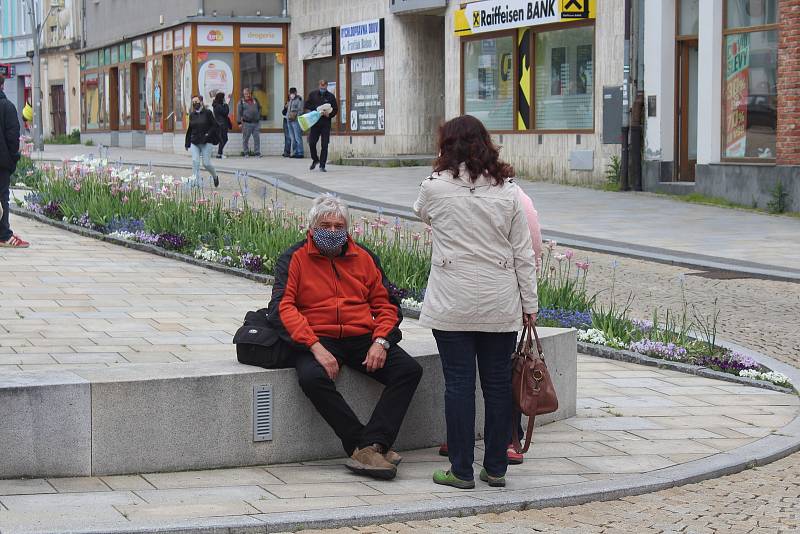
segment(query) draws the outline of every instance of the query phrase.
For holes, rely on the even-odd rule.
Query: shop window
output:
[[[152,123],[154,119],[153,88],[154,84],[153,61],[151,60],[146,63],[145,95],[146,109],[146,122],[142,124],[146,124],[148,129],[152,129],[153,127]]]
[[[84,115],[86,124],[86,128],[91,130],[100,128],[100,95],[98,85],[98,73],[85,74],[84,85],[84,93],[83,97],[84,109]]]
[[[514,38],[510,36],[487,39],[464,41],[464,63],[463,84],[464,112],[481,120],[488,130],[510,130],[514,129],[513,109],[514,87],[513,60]]]
[[[342,101],[342,92],[337,90],[337,63],[335,58],[327,58],[323,59],[311,60],[305,62],[305,76],[304,85],[306,94],[304,96],[305,99],[313,90],[318,90],[319,80],[323,79],[328,81],[328,89],[336,95],[339,103],[341,120],[345,120],[345,113],[341,111],[345,105]],[[346,73],[346,63],[342,63],[343,67],[343,72]],[[340,79],[345,80],[346,76],[343,74]]]
[[[723,147],[723,155],[728,158],[754,158],[771,159],[775,158],[777,116],[777,62],[778,32],[774,30],[732,34],[725,37],[725,70],[723,116],[725,139]]]
[[[385,123],[384,102],[384,57],[382,56],[356,57],[350,59],[350,84],[349,125],[350,131],[357,132],[383,131]]]
[[[136,80],[136,103],[134,107],[134,112],[137,117],[137,129],[143,129],[146,127],[148,116],[148,87],[148,82],[147,69],[144,63],[135,64]]]
[[[688,36],[696,36],[699,32],[699,0],[680,0],[679,7],[679,35]]]
[[[126,66],[119,69],[119,122],[120,128],[125,128],[130,127],[131,123],[130,102],[131,87],[130,70],[130,66]]]
[[[157,57],[152,61],[153,67],[153,122],[150,128],[159,132],[162,128],[163,108],[164,90],[164,86],[162,66],[162,57]]]
[[[349,99],[348,94],[347,61],[347,57],[342,57],[338,67],[339,69],[339,80],[341,80],[341,84],[338,88],[338,94],[336,94],[337,89],[335,80],[333,83],[333,89],[331,89],[336,96],[339,107],[339,111],[338,116],[341,129],[346,130],[348,123],[348,112],[347,114]],[[335,120],[332,124],[332,126],[336,127]],[[329,82],[329,89],[331,86],[331,82]],[[318,88],[318,81],[316,85]]]
[[[261,128],[282,128],[282,112],[283,104],[286,99],[284,57],[283,53],[241,53],[239,57],[240,73],[240,89],[250,88],[253,98],[259,102],[261,110]],[[241,95],[236,95],[237,108]]]
[[[199,65],[198,76],[198,92],[203,98],[205,105],[210,106],[215,95],[220,91],[228,95],[233,94],[234,82],[232,66],[233,62],[233,53],[220,53],[198,52]],[[184,68],[189,70],[188,81],[191,77],[191,68],[188,64]],[[184,69],[184,85],[187,83],[187,76]],[[192,93],[190,84],[187,92]],[[183,99],[188,111],[189,106]],[[189,95],[189,104],[191,99],[191,94]]]
[[[580,27],[569,29],[538,33],[535,42],[535,128],[539,130],[593,130],[593,49],[594,27]]]
[[[727,0],[726,19],[726,28],[739,28],[764,25],[777,24],[778,20],[778,0]]]
[[[184,91],[183,75],[184,71],[184,59],[183,55],[178,54],[174,56],[173,65],[173,83],[174,93],[173,98],[175,118],[175,129],[180,130],[184,129],[185,111],[183,107],[184,97],[183,93]]]

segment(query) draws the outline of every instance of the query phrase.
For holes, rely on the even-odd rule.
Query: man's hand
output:
[[[530,314],[523,313],[523,322],[524,326],[535,325],[537,319],[537,315],[536,313]]]
[[[340,368],[337,360],[321,343],[317,342],[309,348],[317,361],[324,369],[329,378],[334,382],[338,375]]]
[[[385,348],[377,343],[373,343],[368,351],[366,358],[361,364],[366,366],[366,370],[371,373],[384,367],[386,361],[387,353]]]

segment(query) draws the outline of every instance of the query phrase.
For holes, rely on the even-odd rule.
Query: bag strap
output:
[[[525,445],[521,446],[520,437],[518,434],[518,428],[516,424],[514,424],[513,433],[512,444],[515,451],[522,454],[528,452],[532,440],[535,420],[535,415],[528,417],[528,424],[525,437]],[[518,410],[515,410],[515,418],[520,415]]]
[[[517,353],[520,354],[529,349],[532,349],[531,328],[528,324],[528,326],[524,326],[517,348]],[[538,341],[538,335],[537,338]]]
[[[544,354],[544,353],[542,345],[535,325],[531,325],[530,327],[532,330],[535,340],[538,354],[543,360]]]

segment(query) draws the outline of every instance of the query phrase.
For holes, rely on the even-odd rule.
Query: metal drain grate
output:
[[[257,442],[262,441],[268,441],[272,440],[272,422],[273,410],[272,389],[272,385],[257,385],[253,387],[253,441]]]

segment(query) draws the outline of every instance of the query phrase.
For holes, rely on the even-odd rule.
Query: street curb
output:
[[[664,264],[692,268],[732,272],[770,280],[800,282],[800,270],[753,262],[711,256],[615,241],[606,239],[581,236],[558,231],[542,229],[542,234],[545,239],[555,239],[561,244],[582,250],[617,255]],[[284,173],[267,173],[260,171],[248,171],[248,175],[257,180],[292,194],[307,198],[313,198],[319,194],[328,193],[334,194],[346,201],[352,209],[373,212],[380,210],[385,215],[415,221],[419,220],[408,206],[376,202],[365,198],[328,189]],[[173,164],[154,164],[153,167],[189,170],[191,165]],[[228,174],[235,173],[237,169],[229,167],[220,162],[216,167],[219,172]],[[60,159],[42,157],[35,162],[63,163]],[[143,167],[143,163],[120,161],[122,165]]]
[[[770,390],[780,393],[795,394],[796,389],[779,386],[770,382],[743,377],[701,366],[655,358],[628,350],[616,349],[604,346],[578,341],[578,352],[585,354],[602,358],[671,370],[688,374]],[[755,360],[762,365],[769,366],[762,361],[763,357],[759,354]],[[770,370],[774,370],[771,366]]]

